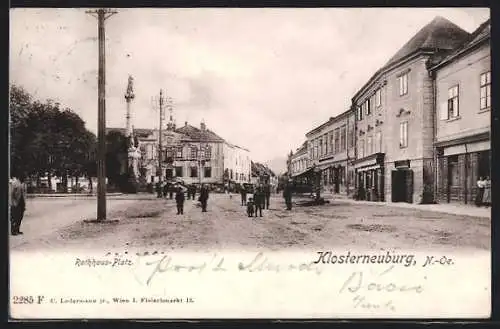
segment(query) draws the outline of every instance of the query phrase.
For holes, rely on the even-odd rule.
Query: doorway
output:
[[[340,191],[340,178],[339,167],[334,167],[334,191],[335,193],[339,193]]]
[[[398,169],[392,171],[391,179],[392,191],[392,202],[402,202],[413,203],[413,171],[409,169]]]

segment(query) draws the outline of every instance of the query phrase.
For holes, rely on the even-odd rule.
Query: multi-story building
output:
[[[465,41],[471,35],[443,17],[436,17],[413,37],[380,69],[372,77],[352,98],[352,103],[356,113],[356,135],[357,151],[355,164],[357,176],[356,185],[359,197],[396,202],[418,203],[433,200],[434,175],[433,170],[434,103],[433,81],[427,69],[430,59],[437,54],[447,54]]]
[[[464,44],[429,69],[435,80],[436,95],[435,120],[435,139],[437,171],[436,180],[437,191],[436,196],[438,202],[450,202],[473,203],[477,190],[476,182],[479,177],[491,176],[490,117],[492,112],[491,103],[491,68],[490,45],[490,19],[479,27]]]
[[[289,174],[292,178],[297,176],[305,172],[310,166],[308,155],[307,146],[307,141],[305,141],[296,151],[289,154]]]
[[[251,177],[251,159],[249,150],[239,146],[226,142],[225,141],[223,145],[224,165],[224,175],[225,181],[228,186],[229,187],[235,184],[239,184],[250,183]]]
[[[155,129],[134,129],[134,134],[138,140],[142,156],[140,166],[141,178],[149,183],[158,181],[160,169],[163,179],[180,179],[187,184],[223,184],[224,162],[223,146],[225,141],[213,132],[206,128],[205,123],[201,123],[199,128],[189,125],[186,121],[184,126],[178,128],[170,123],[167,129],[162,131],[162,154],[161,169],[158,159],[159,131]],[[125,134],[125,129],[112,128],[107,131],[118,130]]]
[[[321,170],[321,182],[323,190],[329,190],[335,193],[348,193],[349,186],[352,186],[353,172],[349,163],[354,159],[355,148],[354,137],[355,122],[354,111],[348,110],[335,117],[332,117],[326,122],[306,133],[308,158],[310,161],[310,165],[316,172]]]

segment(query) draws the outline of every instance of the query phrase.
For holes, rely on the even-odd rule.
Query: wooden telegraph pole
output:
[[[163,143],[162,138],[162,130],[164,118],[165,117],[164,110],[165,100],[166,100],[163,94],[163,90],[161,88],[159,98],[156,95],[152,100],[152,106],[154,110],[158,110],[159,108],[159,128],[158,151],[158,176],[159,182],[161,182],[163,177],[162,172],[162,147]]]
[[[98,182],[97,201],[97,221],[102,221],[106,220],[106,173],[105,166],[106,148],[105,131],[106,127],[105,112],[105,20],[118,12],[108,9],[87,10],[86,13],[90,14],[98,19],[98,45],[99,49],[98,64],[98,146],[97,169]]]

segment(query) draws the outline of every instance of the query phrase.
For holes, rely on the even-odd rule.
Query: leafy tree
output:
[[[129,139],[122,133],[118,131],[110,131],[106,136],[106,175],[109,179],[109,183],[123,189],[127,179],[126,177],[127,171],[127,152]]]
[[[85,123],[78,115],[69,109],[60,110],[60,104],[49,100],[42,102],[35,100],[21,87],[12,84],[10,91],[10,116],[11,158],[10,168],[13,174],[30,176],[39,178],[48,175],[50,185],[52,175],[62,176],[63,180],[63,186],[66,187],[68,176],[77,177],[83,174],[92,175],[91,165],[95,147],[95,136],[85,128]]]

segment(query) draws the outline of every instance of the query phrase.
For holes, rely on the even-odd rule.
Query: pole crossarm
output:
[[[86,10],[85,13],[89,14],[95,17],[97,19],[100,12],[104,15],[104,20],[105,20],[118,13],[118,11],[111,9],[104,8],[102,9]]]

